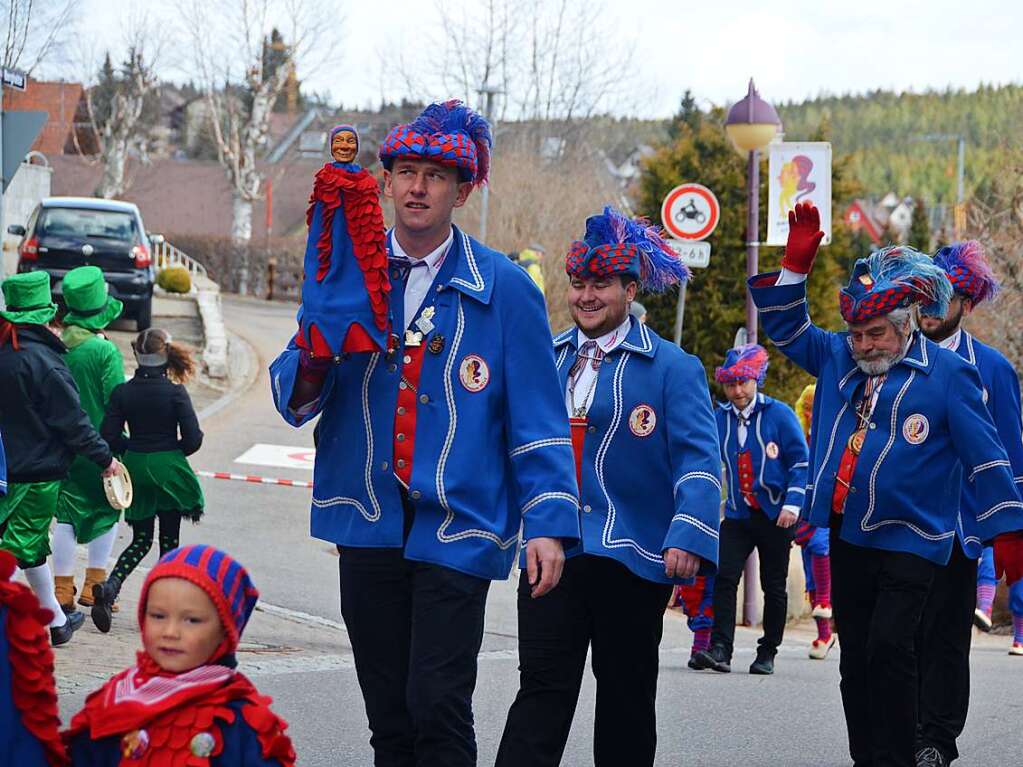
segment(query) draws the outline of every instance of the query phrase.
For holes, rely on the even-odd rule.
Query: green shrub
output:
[[[188,293],[191,289],[191,281],[189,273],[184,267],[177,266],[166,268],[160,271],[157,276],[157,284],[166,291],[170,293]]]

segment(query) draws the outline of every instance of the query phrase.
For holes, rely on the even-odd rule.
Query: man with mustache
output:
[[[976,529],[976,515],[981,512],[975,488],[966,481],[960,501],[960,522],[948,565],[937,570],[921,623],[917,646],[921,702],[916,760],[918,767],[944,767],[960,756],[955,742],[966,724],[970,693],[969,654],[978,593],[978,560],[985,551]],[[979,242],[967,241],[940,248],[933,259],[946,273],[955,291],[945,318],[921,317],[921,331],[931,340],[961,357],[978,370],[983,384],[983,397],[1007,454],[1018,487],[1023,481],[1023,440],[1020,433],[1021,415],[1019,379],[1010,362],[998,351],[976,339],[961,325],[974,309],[994,297],[1000,287]],[[1011,584],[1023,574],[1009,572],[1006,581]]]
[[[532,600],[524,577],[518,591],[520,689],[509,713],[496,762],[499,767],[555,767],[561,763],[578,698],[589,649],[597,685],[593,753],[595,767],[651,767],[656,753],[656,691],[664,609],[674,582],[713,573],[717,560],[720,487],[717,437],[704,370],[698,359],[664,340],[628,313],[638,288],[660,290],[689,278],[688,271],[656,230],[609,207],[587,220],[584,239],[573,243],[565,263],[570,282],[567,297],[575,326],[553,339],[564,399],[562,419],[570,421],[582,515],[582,544],[568,551],[563,578],[558,588],[543,600]]]
[[[292,342],[270,367],[275,405],[287,422],[297,426],[320,414],[310,532],[338,546],[341,606],[365,703],[376,767],[469,767],[477,762],[472,705],[489,582],[508,577],[522,530],[527,598],[539,600],[558,584],[564,562],[563,544],[571,546],[579,539],[579,518],[570,439],[542,295],[524,270],[452,225],[453,210],[464,205],[474,187],[487,182],[491,136],[487,121],[457,101],[432,104],[413,122],[393,128],[380,146],[385,195],[393,201],[395,226],[387,236],[390,324],[396,334],[385,351],[341,354],[323,359]]]
[[[855,263],[849,284],[840,293],[840,309],[849,329],[836,334],[814,326],[808,315],[805,284],[823,235],[817,209],[804,203],[790,213],[790,229],[781,271],[751,277],[749,286],[766,331],[781,351],[818,379],[804,516],[811,525],[831,527],[832,606],[842,645],[840,667],[842,695],[851,755],[856,767],[915,766],[918,687],[914,640],[936,571],[948,562],[955,536],[962,482],[977,492],[976,532],[982,541],[1002,540],[1003,566],[1018,567],[1023,560],[1023,542],[1005,534],[1023,529],[1023,508],[1005,451],[983,400],[981,378],[974,367],[954,353],[940,348],[916,330],[913,306],[924,315],[944,316],[953,291],[944,271],[927,256],[906,247],[889,247]]]

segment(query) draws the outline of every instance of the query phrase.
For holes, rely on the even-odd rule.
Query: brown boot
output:
[[[74,576],[54,576],[54,583],[56,599],[65,613],[69,613],[75,611],[74,600],[76,590],[74,582]]]
[[[93,586],[97,584],[102,583],[106,580],[107,574],[105,569],[88,567],[86,570],[86,576],[82,591],[81,596],[78,600],[78,604],[83,606],[90,607],[94,605],[93,590]]]

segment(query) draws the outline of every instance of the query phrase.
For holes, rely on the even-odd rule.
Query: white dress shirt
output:
[[[426,262],[426,267],[414,268],[410,270],[404,292],[404,330],[408,329],[420,308],[443,263],[446,256],[453,242],[453,228],[449,233],[447,239],[437,248],[421,259]],[[393,257],[398,258],[406,258],[412,261],[420,261],[408,255],[402,247],[395,231],[392,237]]]
[[[757,403],[757,394],[755,393],[748,406],[741,411],[732,403],[732,409],[738,418],[737,435],[737,439],[740,450],[744,448],[747,439],[748,431],[748,422]]]
[[[574,387],[571,374],[567,383],[565,398],[566,407],[569,417],[574,417],[573,398],[573,390],[575,395],[574,408],[584,408],[588,411],[592,403],[596,387],[596,379],[599,374],[599,370],[594,370],[591,362],[587,360],[580,370],[576,372]],[[579,329],[578,333],[577,342],[579,349],[587,341],[595,341],[598,347],[607,355],[624,342],[631,327],[630,318],[627,316],[624,322],[614,330],[595,339],[590,339]]]
[[[962,329],[960,326],[951,336],[939,342],[940,347],[954,352],[958,350],[961,341]]]

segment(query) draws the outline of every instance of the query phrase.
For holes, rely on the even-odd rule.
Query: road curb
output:
[[[233,332],[227,331],[227,355],[228,379],[231,383],[229,390],[197,413],[198,421],[203,422],[231,404],[250,389],[258,379],[259,367],[259,358],[253,346],[246,340]]]

